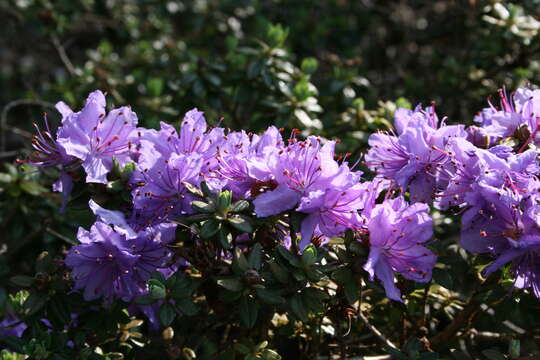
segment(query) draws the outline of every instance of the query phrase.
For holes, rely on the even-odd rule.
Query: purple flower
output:
[[[66,205],[73,186],[73,181],[68,172],[76,170],[80,165],[80,161],[76,158],[67,154],[64,148],[60,145],[50,129],[46,115],[45,118],[45,131],[41,130],[38,125],[34,123],[36,130],[36,135],[33,139],[32,144],[35,150],[32,157],[27,163],[45,168],[55,167],[60,169],[60,175],[58,179],[53,185],[53,191],[62,193],[62,204],[60,210],[61,213],[65,211]],[[65,109],[58,103],[56,107],[61,113]]]
[[[500,109],[489,103],[490,107],[482,110],[482,112],[475,117],[475,122],[479,123],[490,138],[491,144],[503,138],[510,137],[515,137],[519,139],[521,143],[520,150],[522,151],[530,142],[539,146],[540,140],[539,127],[540,123],[538,115],[540,112],[540,91],[526,88],[518,88],[516,92],[508,96],[505,90],[499,90],[500,102]]]
[[[375,276],[381,281],[389,298],[394,300],[401,301],[401,294],[395,284],[394,273],[398,273],[407,279],[425,283],[431,279],[431,273],[436,261],[436,256],[423,245],[432,238],[432,220],[428,213],[428,206],[419,202],[409,206],[402,197],[386,201],[373,209],[368,224],[370,251],[369,256],[364,268],[369,273],[372,280]]]
[[[292,209],[300,200],[303,196],[307,196],[310,192],[319,190],[323,191],[332,188],[340,188],[351,182],[351,177],[357,177],[360,173],[352,174],[346,164],[339,165],[334,159],[334,142],[328,142],[322,145],[319,138],[311,136],[304,141],[293,141],[289,146],[275,154],[268,159],[268,167],[277,186],[276,188],[256,197],[253,202],[257,216],[262,217],[278,214],[284,211]]]
[[[309,193],[308,196],[303,197],[296,211],[307,213],[308,215],[303,221],[301,227],[301,237],[300,250],[306,247],[311,241],[313,234],[322,235],[328,238],[339,236],[343,234],[347,229],[351,229],[359,231],[363,231],[364,219],[362,215],[370,213],[378,196],[383,189],[383,182],[377,180],[373,182],[356,183],[345,189],[329,189],[325,191],[318,190]]]
[[[444,168],[444,175],[448,178],[447,187],[437,194],[436,206],[440,209],[446,209],[451,206],[460,206],[469,205],[482,208],[485,202],[494,201],[503,196],[519,199],[528,197],[540,188],[540,184],[536,176],[539,170],[535,152],[531,150],[518,154],[513,154],[510,147],[500,145],[493,147],[488,150],[477,148],[465,139],[457,138],[451,140],[448,147],[452,155],[449,165]]]
[[[448,164],[450,154],[445,150],[449,139],[456,137],[465,137],[466,134],[462,126],[446,126],[443,121],[439,121],[432,106],[424,110],[419,106],[413,111],[399,108],[396,112],[396,128],[399,134],[393,135],[383,132],[371,135],[368,142],[371,147],[365,158],[367,166],[381,177],[394,181],[397,186],[404,190],[409,190],[412,201],[431,203],[434,195],[439,189],[446,187],[446,178],[440,176],[441,169]]]
[[[157,269],[167,267],[171,259],[172,253],[164,246],[159,229],[149,229],[139,233],[136,238],[130,239],[113,227],[98,221],[92,226],[89,232],[80,227],[77,236],[81,244],[71,248],[65,260],[66,265],[72,269],[72,275],[75,282],[75,290],[84,289],[84,298],[88,301],[103,297],[110,299],[115,296],[127,301],[146,291],[146,282],[149,278],[151,273]]]
[[[243,132],[234,132],[227,135],[221,145],[218,147],[216,155],[217,162],[214,168],[209,169],[209,174],[205,174],[206,179],[215,179],[221,183],[221,188],[232,190],[235,198],[243,198],[256,197],[264,187],[270,186],[273,188],[277,187],[277,183],[272,179],[274,178],[268,164],[276,155],[280,151],[284,149],[282,137],[277,128],[271,126],[261,136],[255,135],[250,135]]]
[[[113,158],[123,165],[130,160],[134,148],[133,141],[137,139],[136,134],[137,115],[127,106],[112,110],[106,115],[105,108],[106,103],[104,94],[99,90],[90,94],[83,109],[75,114],[68,106],[61,102],[56,105],[63,116],[62,125],[58,131],[58,142],[68,155],[80,159],[87,176],[85,181],[97,183],[107,183],[106,175],[113,168]]]
[[[143,152],[144,160],[139,163],[139,170],[133,174],[132,181],[136,186],[132,192],[134,209],[137,222],[147,225],[164,221],[171,215],[180,215],[192,212],[190,204],[193,198],[186,190],[184,183],[198,184],[201,179],[200,175],[203,164],[203,160],[199,154],[172,154],[168,157],[161,157],[159,153]],[[148,160],[154,163],[148,168],[142,167],[147,164]]]
[[[524,235],[518,240],[508,239],[508,247],[505,251],[501,252],[497,259],[483,271],[487,275],[495,271],[502,266],[511,262],[511,271],[514,276],[514,286],[521,289],[525,289],[530,288],[535,296],[540,299],[540,234],[536,233],[535,235]]]
[[[223,140],[223,129],[214,129],[208,132],[206,122],[201,112],[194,109],[186,114],[180,128],[180,134],[170,125],[162,122],[160,131],[152,130],[146,130],[142,132],[139,138],[140,145],[138,151],[137,169],[132,176],[134,213],[138,222],[146,226],[158,222],[165,221],[170,214],[180,215],[192,212],[190,205],[192,198],[182,183],[187,182],[197,186],[204,179],[202,175],[207,173],[216,163],[216,149]]]
[[[21,337],[23,333],[26,329],[27,325],[18,318],[14,313],[10,312],[6,312],[3,316],[0,322],[0,337],[8,336]]]
[[[36,123],[33,124],[36,130],[36,134],[33,139],[32,144],[34,151],[33,156],[29,162],[34,165],[44,167],[58,167],[56,166],[66,167],[74,164],[77,160],[74,156],[68,155],[63,147],[59,145],[49,126],[46,114],[45,117],[45,130],[42,131]],[[61,112],[65,109],[57,103],[56,108]]]
[[[484,270],[486,275],[496,270],[507,263],[511,263],[511,270],[515,278],[514,283],[517,288],[532,288],[533,293],[540,298],[540,275],[539,271],[540,257],[540,244],[539,209],[536,201],[531,199],[519,201],[507,197],[495,202],[490,203],[483,208],[473,207],[465,213],[462,219],[462,229],[461,244],[468,252],[490,254],[497,259]]]
[[[163,327],[161,324],[159,317],[159,311],[160,307],[163,303],[163,300],[159,300],[153,304],[149,305],[139,305],[133,303],[129,305],[128,310],[131,316],[140,316],[141,313],[144,314],[148,321],[149,330],[153,333],[158,333]]]

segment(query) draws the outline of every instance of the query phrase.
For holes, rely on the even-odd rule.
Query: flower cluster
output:
[[[468,252],[491,255],[495,260],[483,271],[486,275],[509,263],[514,277],[514,285],[519,288],[530,288],[536,296],[540,298],[540,250],[538,193],[540,189],[538,161],[536,147],[539,142],[538,128],[539,124],[540,92],[523,87],[509,97],[504,90],[500,90],[500,107],[491,104],[474,118],[477,125],[465,129],[459,125],[446,126],[444,122],[438,123],[433,107],[424,110],[419,107],[413,111],[400,109],[396,112],[395,133],[381,133],[372,135],[369,141],[371,148],[366,156],[366,164],[381,178],[389,180],[395,188],[410,196],[411,202],[420,201],[433,204],[439,210],[455,209],[462,213],[461,244]]]
[[[381,280],[390,299],[402,300],[395,284],[395,274],[420,282],[429,281],[436,257],[425,245],[431,238],[432,232],[428,206],[420,203],[410,205],[403,196],[394,197],[391,190],[394,184],[385,180],[363,181],[361,172],[347,161],[348,156],[340,157],[335,154],[336,142],[313,136],[298,140],[296,130],[284,141],[280,130],[272,126],[260,135],[241,131],[235,132],[219,127],[209,127],[202,113],[196,109],[187,112],[178,128],[162,122],[158,130],[137,127],[137,116],[128,106],[106,112],[104,94],[97,90],[89,96],[83,109],[76,113],[60,102],[56,107],[62,115],[62,122],[55,137],[49,129],[36,137],[34,164],[45,167],[58,167],[65,201],[72,187],[71,171],[83,168],[87,183],[107,183],[115,166],[121,168],[130,162],[133,169],[126,183],[133,201],[122,211],[106,210],[91,200],[89,205],[98,219],[89,231],[80,228],[77,237],[80,244],[71,248],[64,263],[71,269],[76,289],[82,291],[86,300],[119,298],[128,301],[148,291],[146,283],[153,271],[166,271],[176,265],[167,244],[174,239],[175,219],[195,213],[193,187],[200,187],[202,182],[212,192],[230,191],[234,201],[245,200],[252,203],[253,215],[279,224],[287,223],[294,213],[300,214],[302,220],[298,233],[275,240],[280,243],[302,251],[310,242],[319,245],[350,230],[372,250],[364,266],[371,276]],[[451,164],[451,159],[444,150],[451,136],[467,136],[462,127],[449,127],[438,121],[431,107],[425,112],[399,110],[398,115],[398,135],[377,134],[371,143],[382,150],[375,155],[369,155],[370,163],[387,177],[398,176],[397,185],[418,188],[415,201],[424,201],[432,195],[423,189],[424,183],[435,181],[437,171]],[[242,234],[242,242],[254,234]],[[411,169],[399,170],[401,165],[407,165]],[[384,201],[379,198],[385,192]]]

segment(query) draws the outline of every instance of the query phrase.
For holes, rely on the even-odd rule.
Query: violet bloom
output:
[[[200,174],[203,164],[203,160],[199,154],[178,154],[174,153],[165,158],[154,152],[146,151],[142,154],[143,159],[139,164],[141,169],[133,174],[133,182],[136,186],[132,192],[136,221],[144,225],[151,225],[157,222],[163,222],[171,215],[179,215],[192,213],[190,204],[193,199],[192,195],[188,193],[183,183],[187,182],[195,185],[201,182]],[[153,162],[152,167],[144,167],[149,161]]]
[[[137,115],[127,106],[112,110],[106,115],[105,107],[106,103],[104,94],[99,90],[91,93],[88,97],[85,105],[81,111],[75,113],[68,106],[61,102],[56,105],[62,115],[62,125],[58,131],[58,142],[68,155],[80,159],[87,176],[85,181],[95,183],[107,183],[106,175],[113,168],[113,157],[122,165],[131,160],[131,156],[134,149],[133,141],[136,140]]]
[[[401,294],[395,284],[394,273],[398,273],[407,279],[419,282],[426,282],[430,280],[432,271],[436,261],[436,256],[423,245],[432,238],[432,220],[428,212],[428,205],[418,203],[409,206],[401,196],[392,200],[388,200],[374,208],[368,223],[370,251],[369,256],[364,268],[369,273],[372,280],[375,276],[381,281],[389,298],[394,300],[401,301]]]
[[[0,322],[0,337],[9,336],[18,337],[20,338],[28,326],[18,318],[14,313],[10,312],[6,312],[3,316]]]
[[[283,141],[279,130],[272,125],[261,135],[246,134],[244,131],[227,134],[222,144],[218,147],[216,155],[217,164],[214,168],[210,169],[208,174],[204,174],[206,178],[213,178],[221,182],[221,188],[232,190],[235,198],[253,198],[263,192],[263,188],[272,190],[277,187],[271,170],[268,165],[280,150],[284,149]]]
[[[292,209],[299,202],[303,196],[307,196],[311,191],[324,190],[332,188],[340,188],[345,184],[349,183],[352,173],[344,163],[341,167],[334,159],[334,150],[335,142],[329,141],[322,146],[318,137],[310,136],[304,141],[296,141],[270,158],[268,162],[268,166],[277,187],[273,190],[267,191],[257,196],[253,202],[258,217],[264,217],[278,214],[284,211]]]
[[[160,307],[163,303],[163,300],[159,300],[153,304],[149,305],[140,305],[133,303],[129,305],[128,310],[131,316],[140,316],[142,312],[148,320],[148,325],[150,332],[154,333],[158,333],[163,327],[161,324],[159,317],[159,311]]]
[[[392,134],[381,132],[371,135],[368,142],[371,147],[365,158],[367,166],[379,176],[394,181],[397,186],[404,190],[409,190],[413,201],[430,203],[433,199],[434,194],[441,188],[446,187],[446,179],[440,176],[440,170],[448,164],[450,154],[445,150],[449,139],[456,137],[465,137],[466,134],[462,126],[446,126],[443,118],[440,122],[432,106],[424,110],[419,105],[414,111],[403,109],[397,109],[395,117],[395,122],[397,134]]]
[[[509,198],[503,198],[499,201],[494,202],[481,209],[474,207],[467,211],[462,218],[461,246],[472,253],[490,254],[497,259],[484,270],[486,275],[491,273],[507,263],[511,263],[511,270],[515,278],[514,285],[519,288],[532,288],[533,293],[540,298],[540,274],[538,270],[540,262],[540,231],[538,215],[539,211],[536,202],[530,199],[519,202]]]
[[[194,109],[186,114],[180,128],[180,134],[170,125],[162,122],[160,131],[148,130],[140,133],[138,153],[137,169],[132,176],[134,212],[138,222],[146,226],[164,221],[171,214],[180,215],[192,212],[190,204],[193,199],[182,183],[187,182],[197,186],[203,180],[202,175],[208,172],[217,162],[215,158],[216,148],[223,140],[223,129],[213,129],[208,132],[206,122],[201,112]]]
[[[84,298],[88,301],[103,297],[110,299],[114,296],[127,301],[146,291],[146,282],[149,278],[151,273],[157,269],[166,267],[171,260],[172,254],[165,246],[154,229],[139,233],[136,238],[130,239],[110,226],[96,221],[89,232],[80,227],[77,236],[81,244],[71,248],[65,260],[66,265],[72,269],[72,275],[75,282],[75,289],[84,291]]]
[[[540,143],[539,124],[540,126],[540,90],[533,90],[526,88],[518,88],[516,92],[508,96],[505,90],[499,90],[500,102],[500,109],[489,103],[490,107],[483,110],[480,114],[475,117],[475,121],[481,125],[485,132],[490,137],[491,143],[506,137],[516,137],[521,143],[520,150],[523,150],[530,142],[538,146]]]
[[[140,131],[139,138],[141,145],[140,151],[144,156],[144,152],[152,149],[163,157],[167,158],[172,154],[199,154],[203,160],[204,170],[215,165],[215,159],[216,150],[224,140],[224,132],[223,128],[214,128],[209,130],[205,119],[203,113],[194,108],[186,113],[181,123],[179,132],[172,126],[163,122],[160,123],[160,130],[147,129]]]
[[[67,154],[65,149],[58,142],[57,137],[53,135],[45,115],[45,130],[42,131],[37,124],[33,124],[36,129],[36,134],[31,144],[35,150],[32,157],[28,162],[33,165],[44,168],[58,168],[60,171],[59,179],[53,184],[53,191],[62,193],[62,204],[59,212],[64,212],[68,201],[69,196],[73,188],[73,181],[71,177],[68,173],[77,169],[80,165],[80,161],[76,158]],[[65,110],[62,105],[58,104],[55,107],[61,112]]]
[[[448,186],[437,194],[436,206],[440,209],[446,209],[451,206],[463,206],[467,205],[482,208],[486,202],[497,201],[501,197],[511,197],[517,200],[524,199],[537,192],[540,187],[540,183],[535,175],[539,172],[536,153],[532,149],[519,154],[513,154],[511,147],[499,145],[486,150],[477,148],[465,139],[451,139],[449,147],[452,153],[451,166],[445,167],[444,172],[448,179]]]
[[[363,218],[361,214],[365,211],[366,214],[370,213],[371,209],[374,205],[377,198],[383,188],[381,181],[377,180],[373,182],[357,183],[343,189],[329,189],[325,191],[318,190],[311,192],[300,201],[297,211],[309,214],[303,221],[301,227],[301,242],[299,246],[301,250],[310,243],[314,234],[322,235],[326,238],[336,237],[342,235],[347,229],[353,229],[359,231],[363,231]]]

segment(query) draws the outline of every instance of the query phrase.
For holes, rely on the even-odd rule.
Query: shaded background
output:
[[[88,226],[91,218],[87,211],[71,211],[63,215],[57,214],[58,196],[49,192],[51,179],[29,171],[21,173],[13,166],[15,159],[28,157],[33,122],[41,122],[44,111],[54,123],[59,119],[53,104],[62,99],[74,109],[81,108],[88,92],[99,89],[107,92],[110,105],[131,104],[143,126],[158,127],[159,121],[176,122],[189,109],[196,107],[204,111],[210,124],[221,123],[231,128],[258,131],[272,125],[343,140],[337,151],[351,151],[356,158],[365,149],[367,137],[375,130],[387,127],[396,107],[436,102],[439,114],[448,116],[450,122],[470,123],[477,112],[503,87],[510,89],[539,81],[540,72],[539,31],[540,1],[443,0],[439,1],[313,0],[197,0],[191,1],[113,0],[2,0],[0,4],[0,163],[0,310],[9,285],[7,279],[14,274],[32,274],[36,256],[44,249],[60,255],[79,225]],[[441,244],[442,262],[461,261],[463,274],[456,274],[453,279],[443,272],[436,275],[457,293],[466,294],[472,274],[465,265],[468,259],[450,260],[460,254],[454,243],[457,228],[452,219],[438,218],[438,235],[448,242]],[[537,322],[525,313],[537,305],[533,298],[523,297],[521,310],[510,301],[497,310],[497,314],[509,315],[524,328],[537,329]],[[494,329],[491,319],[481,319],[488,330]],[[384,327],[386,307],[379,315]]]

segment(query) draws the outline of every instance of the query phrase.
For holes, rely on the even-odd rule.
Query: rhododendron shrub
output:
[[[435,105],[395,110],[394,128],[372,134],[364,157],[356,161],[335,151],[337,141],[315,136],[301,137],[296,129],[288,134],[272,125],[261,134],[226,129],[207,120],[203,112],[193,108],[176,124],[161,123],[158,130],[139,127],[135,109],[125,106],[106,111],[106,96],[99,90],[90,94],[83,108],[76,112],[60,101],[56,106],[62,120],[54,132],[48,123],[37,127],[33,157],[20,162],[34,165],[54,176],[53,189],[62,193],[59,211],[91,211],[94,223],[80,228],[61,258],[52,259],[46,252],[40,256],[36,277],[17,276],[14,282],[31,290],[17,294],[2,324],[2,347],[43,359],[55,353],[90,358],[160,354],[175,359],[250,359],[309,358],[321,350],[311,348],[337,341],[343,353],[363,354],[342,339],[351,332],[363,331],[381,342],[379,353],[386,352],[397,358],[437,358],[439,353],[456,352],[455,338],[460,330],[475,320],[472,315],[497,285],[507,298],[526,296],[540,298],[540,187],[537,151],[540,102],[539,91],[523,88],[510,95],[501,91],[500,105],[490,104],[475,117],[475,125],[468,127],[437,115]],[[459,253],[479,260],[480,267],[467,263],[482,280],[462,306],[450,309],[447,324],[428,323],[426,310],[439,293],[451,292],[451,267],[437,257],[444,240],[434,238],[434,222],[445,215],[461,219]],[[403,334],[381,333],[363,313],[381,308],[402,312]],[[284,340],[293,341],[303,354],[298,356]],[[302,329],[307,336],[300,342],[293,329]]]

